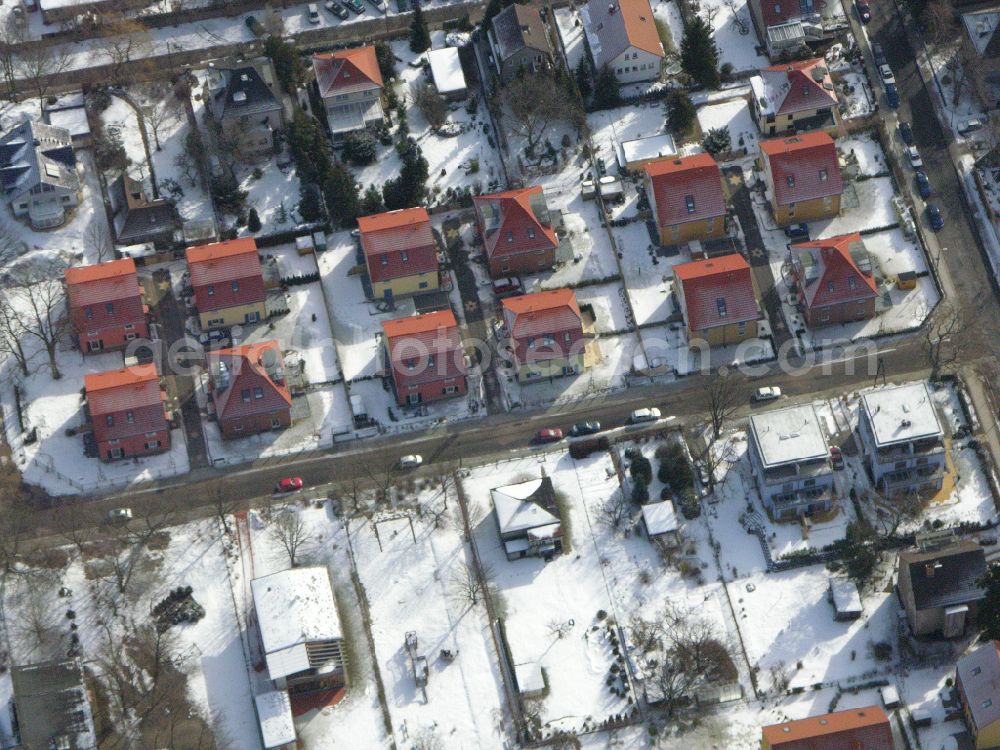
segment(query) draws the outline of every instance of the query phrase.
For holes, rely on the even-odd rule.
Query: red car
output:
[[[290,477],[288,478],[284,478],[278,481],[275,486],[275,492],[292,492],[300,489],[304,486],[301,477]]]
[[[547,428],[537,432],[534,438],[534,442],[537,444],[541,444],[557,442],[563,439],[564,435],[562,430],[558,428]]]
[[[844,469],[844,458],[841,449],[837,446],[830,446],[829,451],[831,464],[834,469]]]

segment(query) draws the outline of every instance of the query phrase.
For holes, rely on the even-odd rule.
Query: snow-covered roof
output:
[[[1000,10],[995,6],[989,7],[963,14],[962,19],[970,40],[979,55],[985,55],[995,35],[997,28],[1000,23]]]
[[[515,665],[515,675],[520,693],[523,694],[532,694],[544,691],[545,687],[544,678],[541,665],[537,662],[530,662],[528,663]]]
[[[679,527],[676,511],[671,501],[666,501],[648,504],[642,507],[642,514],[649,537],[678,531]]]
[[[490,490],[501,534],[516,532],[559,523],[559,519],[532,499],[542,489],[545,481],[552,482],[546,477]]]
[[[45,116],[47,121],[50,125],[68,130],[72,138],[78,138],[90,136],[90,128],[86,112],[83,107],[47,111]]]
[[[957,671],[964,697],[977,729],[981,731],[1000,721],[1000,641],[991,641],[985,643],[959,660],[957,664]]]
[[[295,568],[255,579],[251,583],[254,605],[270,677],[274,679],[305,670],[310,666],[306,647],[307,643],[335,640],[342,638],[342,632],[326,567]]]
[[[919,439],[940,436],[942,428],[925,382],[917,382],[896,386],[889,386],[870,391],[862,396],[862,405],[867,415],[877,448]]]
[[[466,84],[457,48],[447,47],[442,49],[432,50],[427,53],[427,59],[429,63],[435,87],[440,94],[444,95],[450,93],[466,90]]]
[[[835,610],[841,614],[862,612],[862,605],[859,591],[855,583],[845,578],[839,577],[831,577],[829,584]]]
[[[756,414],[750,418],[750,427],[761,463],[766,468],[826,457],[829,449],[813,405],[807,404]]]
[[[664,133],[658,135],[621,142],[622,163],[626,165],[661,157],[673,156],[677,153],[675,142],[669,134]]]
[[[254,696],[262,739],[265,750],[281,747],[296,742],[296,735],[289,697],[286,691],[271,691]]]

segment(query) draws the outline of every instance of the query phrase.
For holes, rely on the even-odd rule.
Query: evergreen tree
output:
[[[343,158],[355,166],[362,166],[371,164],[376,160],[377,150],[375,139],[366,130],[349,133],[345,140],[343,150]]]
[[[590,66],[585,57],[581,57],[574,74],[576,80],[576,84],[582,98],[585,100],[589,97],[592,91],[592,79]]]
[[[597,109],[606,109],[616,107],[621,101],[618,81],[610,65],[606,63],[599,70],[593,86],[593,106]]]
[[[317,184],[321,184],[329,171],[332,158],[329,142],[315,118],[298,109],[287,130],[287,139],[292,157],[295,162],[298,176],[301,182]]]
[[[987,570],[986,574],[976,583],[985,589],[985,598],[980,602],[977,617],[977,622],[986,638],[993,640],[1000,640],[1000,565],[994,563]]]
[[[321,221],[323,218],[323,211],[321,201],[321,195],[319,189],[314,185],[304,183],[300,185],[300,198],[298,206],[298,211],[302,221],[307,222]]]
[[[375,48],[376,56],[381,76],[386,83],[396,78],[396,71],[395,69],[396,59],[389,44],[384,42],[375,43]]]
[[[712,35],[712,29],[708,23],[699,16],[695,16],[686,28],[685,33],[681,46],[681,61],[682,69],[697,83],[712,89],[719,87],[720,79],[718,67],[718,51]]]
[[[360,196],[360,188],[350,171],[341,162],[334,162],[323,186],[327,209],[331,222],[341,227],[352,225],[361,211]]]
[[[282,87],[288,94],[294,94],[303,81],[305,69],[297,50],[292,44],[278,37],[270,36],[265,42],[264,48],[265,54],[273,61],[275,72]]]
[[[385,208],[383,201],[382,194],[374,184],[367,186],[361,202],[361,211],[360,215],[364,216],[376,214],[383,212]]]
[[[696,117],[696,108],[688,94],[680,90],[674,90],[669,95],[667,101],[667,120],[669,128],[678,135],[686,134],[691,129]]]
[[[260,231],[262,227],[261,221],[256,208],[249,208],[247,227],[252,234]]]
[[[727,127],[710,128],[703,138],[703,148],[710,154],[714,156],[731,151],[731,136]]]
[[[418,54],[423,53],[431,47],[431,41],[429,31],[424,18],[421,6],[418,2],[415,6],[411,23],[410,46],[411,51]]]

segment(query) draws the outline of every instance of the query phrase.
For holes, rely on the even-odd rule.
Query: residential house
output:
[[[120,459],[158,454],[170,450],[170,432],[164,405],[166,395],[161,388],[155,364],[129,366],[123,369],[84,375],[86,408],[98,458],[105,462]]]
[[[863,708],[850,709],[762,727],[761,750],[896,750],[889,719],[884,710],[877,705]]]
[[[829,511],[833,506],[835,494],[834,480],[827,441],[814,407],[809,404],[752,414],[750,421],[748,452],[752,473],[762,500],[770,515],[776,520],[788,520],[815,513]]]
[[[258,632],[269,678],[278,690],[286,690],[291,694],[344,687],[346,679],[346,655],[343,640],[343,634],[328,572],[324,566],[294,568],[253,579],[250,583]]]
[[[65,223],[68,211],[78,205],[80,198],[80,181],[76,171],[76,159],[71,136],[68,130],[32,120],[26,114],[23,120],[0,138],[0,184],[14,216],[27,218],[34,229],[50,229]]]
[[[992,4],[973,9],[963,13],[961,17],[964,33],[962,41],[963,47],[962,58],[974,61],[972,80],[974,87],[981,96],[981,85],[995,85],[1000,83],[1000,12],[1000,4]]]
[[[879,294],[873,274],[873,263],[860,234],[854,233],[821,240],[795,244],[790,247],[790,262],[791,277],[794,281],[796,298],[808,325],[814,327],[870,319],[876,316],[876,304]]]
[[[868,470],[875,485],[888,496],[933,493],[941,489],[946,468],[946,455],[943,429],[926,383],[918,382],[895,386],[887,386],[866,392],[862,395],[858,432],[861,438]]]
[[[68,313],[77,346],[85,353],[123,348],[132,340],[150,338],[146,317],[149,308],[144,304],[143,290],[138,280],[135,263],[130,257],[93,265],[67,268],[64,272],[68,305]]]
[[[186,254],[188,267],[201,327],[207,329],[260,322],[266,315],[265,305],[266,295],[260,259],[255,240],[251,237],[242,238],[188,248]]]
[[[513,274],[534,273],[552,268],[556,260],[556,253],[559,243],[542,186],[534,186],[474,197],[478,228],[483,241],[491,275],[495,278]]]
[[[371,284],[372,296],[376,300],[406,297],[436,291],[439,287],[439,264],[436,244],[426,209],[420,207],[397,210],[358,218],[360,239]]]
[[[558,289],[502,299],[503,317],[518,378],[522,381],[576,374],[584,368],[585,343],[581,312],[572,289]]]
[[[385,360],[391,373],[398,406],[419,404],[466,394],[467,388],[461,335],[454,313],[448,309],[383,322],[385,341]]]
[[[560,513],[552,479],[544,474],[540,478],[491,489],[490,493],[500,536],[508,561],[533,556],[549,559],[562,552],[562,534]]]
[[[205,86],[205,97],[206,108],[226,139],[235,146],[236,153],[244,160],[272,155],[276,149],[275,133],[284,127],[284,110],[276,84],[274,68],[268,57],[258,57],[248,61],[210,67]]]
[[[382,100],[384,85],[373,45],[367,45],[313,56],[313,66],[319,93],[325,107],[327,121],[335,144],[342,143],[348,134],[381,125],[385,122],[385,112]]]
[[[272,340],[208,352],[209,388],[215,415],[220,431],[225,438],[238,438],[271,430],[284,429],[291,424],[291,396],[284,373],[281,349],[276,341]]]
[[[678,548],[682,542],[681,525],[673,502],[670,499],[643,505],[641,511],[642,524],[648,539],[658,542],[668,550]]]
[[[290,700],[287,690],[272,690],[254,695],[254,705],[257,716],[261,739],[264,750],[298,750],[297,737]]]
[[[116,244],[126,246],[149,243],[169,243],[181,225],[180,217],[172,201],[162,198],[151,199],[147,196],[142,182],[134,179],[126,173],[122,173],[108,188],[108,195],[113,217],[113,226]]]
[[[964,635],[975,619],[979,602],[985,597],[985,590],[977,583],[987,571],[985,554],[981,546],[970,539],[942,547],[926,546],[900,552],[898,558],[897,591],[914,636],[941,635],[946,638],[956,638]]]
[[[690,343],[703,342],[713,346],[727,346],[758,337],[758,323],[762,318],[758,302],[756,289],[749,264],[741,255],[734,253],[715,258],[687,262],[673,266],[674,284]]]
[[[818,0],[749,0],[751,18],[758,37],[771,60],[784,62],[801,56],[810,44],[820,43],[832,38],[849,25],[842,8],[835,3],[822,2]]]
[[[762,69],[759,75],[750,78],[752,94],[752,112],[762,135],[766,137],[791,132],[822,129],[828,131],[836,128],[839,123],[838,100],[828,67],[822,57],[808,60],[777,65]]]
[[[429,65],[434,86],[438,93],[448,101],[460,101],[466,99],[468,94],[468,88],[463,71],[458,48],[454,47],[447,47],[430,51],[425,54]]]
[[[955,685],[959,695],[966,724],[973,738],[975,750],[1000,747],[1000,641],[993,641],[984,643],[957,661]]]
[[[660,244],[666,246],[693,241],[702,241],[725,236],[727,231],[727,208],[720,169],[712,156],[708,152],[686,157],[657,159],[645,165],[645,187],[659,235]]]
[[[66,129],[70,135],[72,143],[76,148],[85,148],[92,145],[92,136],[84,99],[83,89],[65,92],[57,96],[46,97],[43,107],[43,119],[45,123],[57,127]]]
[[[844,183],[840,171],[838,155],[834,141],[826,132],[818,131],[760,142],[761,158],[761,171],[776,224],[780,226],[834,217],[839,214]]]
[[[604,65],[608,65],[622,84],[659,80],[664,58],[664,50],[655,23],[649,0],[591,0],[581,12],[591,58],[596,69],[600,70]]]
[[[538,10],[532,6],[515,3],[507,7],[494,17],[488,28],[487,35],[493,63],[497,73],[503,83],[510,82],[522,70],[529,72],[536,72],[552,67],[553,53],[545,25]]]
[[[10,667],[12,721],[16,734],[15,749],[97,750],[98,746],[89,693],[82,664],[78,658]]]

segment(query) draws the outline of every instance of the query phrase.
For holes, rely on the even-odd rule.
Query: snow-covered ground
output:
[[[770,64],[766,56],[759,54],[756,49],[758,42],[752,23],[749,3],[739,0],[732,4],[717,0],[702,0],[698,4],[700,15],[707,20],[710,16],[714,40],[718,49],[720,66],[730,64],[735,73],[763,68]],[[677,0],[659,0],[653,4],[653,13],[657,19],[666,21],[670,29],[675,45],[679,48],[684,36],[684,28],[680,13],[675,4]]]
[[[278,164],[283,163],[284,155],[260,164],[242,166],[240,176],[240,188],[247,192],[246,206],[256,209],[261,222],[261,234],[265,234],[290,230],[298,223],[297,207],[299,200],[299,181],[294,164],[289,163],[279,168]],[[261,169],[261,176],[256,178],[255,173],[257,169]],[[242,230],[244,234],[249,233],[244,226]]]
[[[691,260],[690,254],[684,251],[669,255],[661,254],[658,250],[658,241],[654,244],[646,222],[637,222],[613,228],[612,232],[622,257],[621,262],[626,285],[638,326],[666,321],[674,315],[672,300],[673,265]]]
[[[756,156],[758,152],[759,131],[751,113],[748,101],[742,97],[702,106],[697,111],[697,119],[702,133],[707,133],[710,129],[725,128],[729,132],[733,151],[743,150],[747,156]]]

